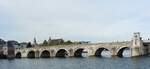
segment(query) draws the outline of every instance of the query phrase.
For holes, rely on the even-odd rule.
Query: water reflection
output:
[[[111,52],[107,50],[103,50],[105,51],[102,51],[101,56],[105,58],[111,58],[112,56]],[[123,54],[122,52],[123,56],[124,57],[131,57],[131,50],[129,49],[125,49],[127,50],[124,50]],[[88,53],[82,53],[82,57],[89,57]]]
[[[128,50],[124,50],[123,55],[125,57],[131,57],[131,49],[126,49]]]
[[[102,53],[102,57],[109,58],[113,57],[111,56],[111,52],[106,50],[104,51],[102,51],[101,55]],[[126,49],[125,51],[124,49],[123,56],[124,57],[131,57],[131,50],[130,49]]]
[[[60,58],[62,59],[58,58],[53,58],[41,59],[43,58],[35,59],[20,59],[10,60],[12,61],[8,60],[0,60],[0,69],[149,69],[150,64],[149,60],[150,62],[150,57],[143,57],[127,58],[118,58],[120,57],[112,58],[101,58],[91,57],[88,57],[84,58]]]
[[[110,51],[104,50],[106,51],[102,51],[101,55],[102,53],[102,57],[106,57],[110,58],[111,56],[111,55]]]

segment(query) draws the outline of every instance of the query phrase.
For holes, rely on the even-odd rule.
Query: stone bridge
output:
[[[142,39],[141,38],[139,33],[134,33],[134,36],[131,41],[117,42],[104,43],[88,44],[81,44],[65,45],[49,46],[40,46],[32,48],[19,49],[15,51],[16,58],[22,58],[26,57],[31,58],[37,58],[41,57],[42,58],[59,57],[82,57],[82,53],[87,53],[89,57],[90,56],[94,56],[101,57],[102,50],[103,51],[110,51],[112,57],[113,56],[123,57],[123,54],[124,50],[129,49],[131,49],[131,56],[139,56],[144,55],[148,53],[147,48],[148,48],[149,51],[149,47],[146,47],[145,48],[144,43]]]
[[[16,56],[19,57],[32,57],[30,58],[35,57],[81,57],[82,55],[82,53],[88,53],[89,56],[101,56],[102,51],[107,50],[108,52],[109,50],[112,56],[119,55],[117,56],[122,56],[123,51],[127,48],[130,48],[131,45],[130,42],[118,42],[116,43],[109,43],[93,44],[82,44],[72,45],[68,45],[64,46],[66,45],[52,46],[47,46],[39,47],[29,48],[18,50],[16,50]]]

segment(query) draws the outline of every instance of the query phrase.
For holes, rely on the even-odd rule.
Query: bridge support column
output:
[[[143,46],[144,48],[142,40],[140,36],[140,33],[138,32],[133,34],[135,35],[134,36],[132,40],[131,51],[131,56],[133,57],[140,56],[144,55],[144,51]]]
[[[116,57],[116,48],[114,46],[111,50],[111,57]]]
[[[40,52],[39,51],[35,51],[35,58],[39,58],[40,56]]]
[[[56,54],[54,49],[53,48],[50,52],[51,56],[50,54],[50,57],[55,57],[55,53]]]
[[[73,49],[69,49],[69,53],[70,53],[69,57],[73,57],[74,56],[74,52]]]

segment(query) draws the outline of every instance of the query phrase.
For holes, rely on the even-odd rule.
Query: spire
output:
[[[48,41],[50,42],[51,41],[51,37],[49,37]]]
[[[51,44],[51,39],[52,41],[51,37],[49,37],[48,42],[48,44]]]
[[[36,38],[34,36],[34,45],[37,45]]]

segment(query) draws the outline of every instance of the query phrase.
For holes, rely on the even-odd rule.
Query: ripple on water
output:
[[[47,59],[49,58],[45,59],[23,59],[7,60],[0,60],[0,69],[149,69],[150,65],[150,58],[148,55],[147,57],[143,57],[129,58],[117,58],[119,57],[111,58],[98,58],[94,57],[78,58],[53,58]]]

